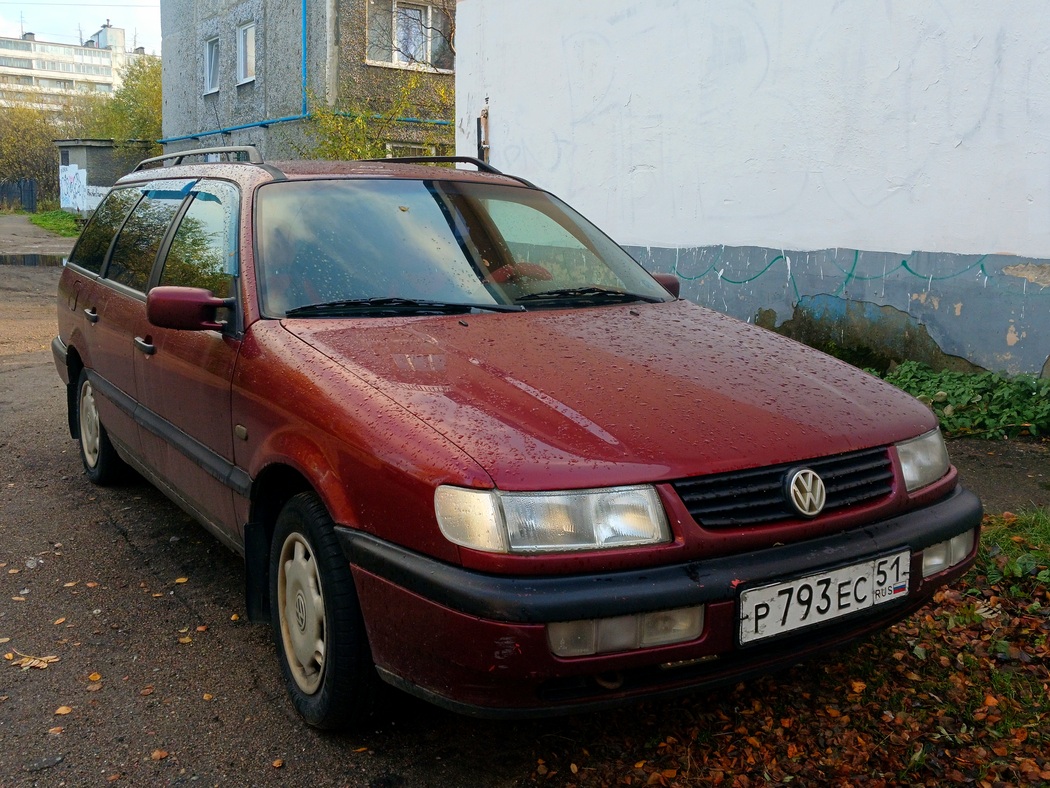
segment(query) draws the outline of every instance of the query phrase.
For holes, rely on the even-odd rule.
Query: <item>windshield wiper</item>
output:
[[[312,316],[381,315],[432,315],[459,314],[483,312],[518,312],[525,311],[524,307],[514,304],[486,304],[452,303],[433,300],[396,297],[370,297],[372,298],[349,299],[300,306],[286,311],[286,317]]]
[[[650,303],[661,302],[665,299],[597,286],[586,286],[584,287],[566,288],[527,294],[517,298],[517,302],[538,302],[547,301],[588,305],[608,303],[628,303],[640,301]]]

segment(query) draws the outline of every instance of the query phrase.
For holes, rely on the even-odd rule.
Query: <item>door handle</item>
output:
[[[156,348],[149,340],[135,336],[134,341],[135,347],[146,355],[151,355],[155,353]]]
[[[90,307],[83,310],[87,318],[90,323],[97,323],[99,319],[99,315],[95,307]]]

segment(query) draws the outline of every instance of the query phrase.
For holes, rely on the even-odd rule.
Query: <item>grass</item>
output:
[[[30,222],[39,227],[64,237],[76,237],[80,232],[80,225],[76,216],[66,211],[60,209],[29,215]]]

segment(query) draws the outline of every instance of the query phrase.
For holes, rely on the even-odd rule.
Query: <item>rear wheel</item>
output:
[[[87,477],[95,484],[104,486],[120,480],[126,471],[126,466],[113,447],[99,416],[94,390],[86,369],[82,369],[78,380],[77,419],[81,458]]]
[[[271,619],[279,658],[287,689],[298,712],[310,725],[325,729],[338,729],[367,718],[371,714],[378,677],[373,664],[351,572],[335,536],[333,523],[323,503],[312,493],[302,493],[292,497],[279,514],[271,545],[270,572]]]

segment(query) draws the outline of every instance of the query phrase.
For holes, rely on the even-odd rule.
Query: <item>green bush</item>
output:
[[[978,373],[936,372],[926,365],[908,361],[883,376],[886,380],[916,397],[932,408],[940,420],[943,431],[948,435],[1004,438],[1028,435],[1036,436],[1050,433],[1050,380],[1024,375],[1009,377],[990,372]]]

